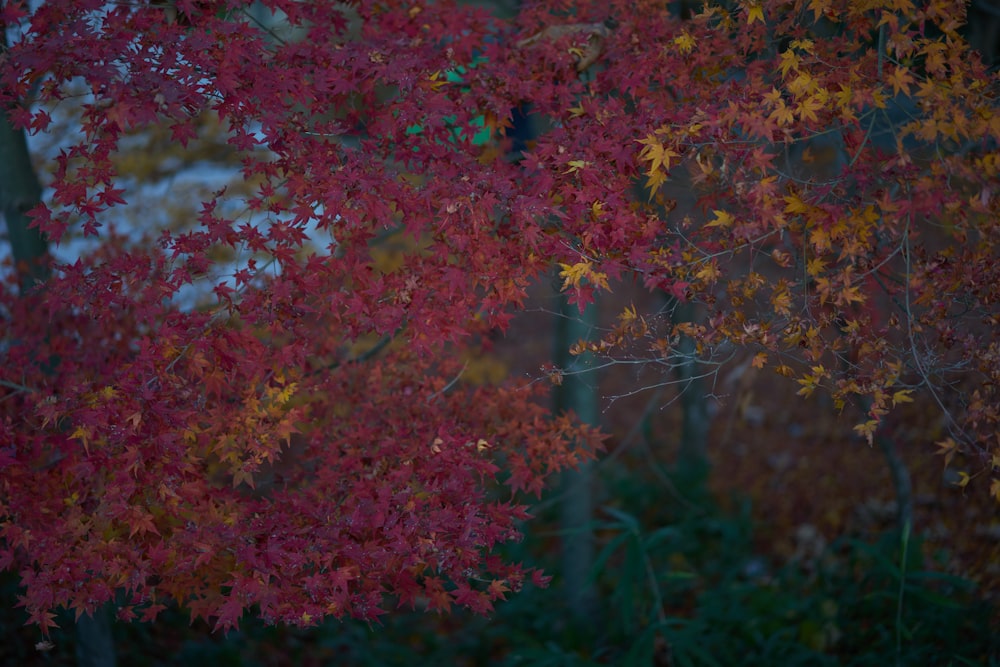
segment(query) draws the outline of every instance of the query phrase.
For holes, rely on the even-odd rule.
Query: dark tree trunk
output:
[[[708,450],[708,435],[710,424],[705,383],[702,378],[703,367],[698,361],[695,341],[687,336],[682,336],[671,360],[680,393],[680,403],[682,411],[682,424],[676,469],[678,477],[690,488],[698,488],[707,481],[710,465]],[[692,322],[696,315],[696,305],[689,303],[682,303],[667,295],[672,324]]]
[[[13,127],[7,109],[0,109],[0,211],[4,216],[22,294],[46,280],[49,274],[47,240],[39,230],[30,227],[31,219],[26,213],[40,202],[42,189],[29,157],[24,130]],[[102,606],[93,617],[84,614],[77,623],[77,659],[80,667],[116,667],[115,649],[108,609]],[[3,33],[3,52],[7,49],[6,27],[0,22],[0,29]]]
[[[42,189],[29,158],[24,131],[13,127],[5,109],[0,120],[0,211],[4,215],[12,252],[18,273],[22,292],[45,280],[48,274],[46,238],[36,229],[29,227],[31,220],[26,213],[39,203]]]
[[[561,517],[564,584],[569,608],[578,621],[596,624],[598,611],[595,592],[590,580],[595,548],[592,524],[593,509],[591,464],[585,462],[577,470],[564,473],[562,480],[562,502]],[[558,295],[560,305],[555,332],[554,359],[557,367],[565,371],[561,384],[555,390],[554,400],[556,412],[573,411],[582,422],[596,425],[599,419],[597,378],[592,369],[592,360],[589,354],[570,356],[569,349],[577,341],[590,338],[597,323],[597,306],[593,303],[581,313],[576,305],[568,305],[566,295]]]

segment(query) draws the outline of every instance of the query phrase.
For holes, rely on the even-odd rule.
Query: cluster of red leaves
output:
[[[10,370],[3,424],[3,568],[18,564],[26,593],[22,600],[33,623],[51,627],[55,606],[88,611],[110,599],[118,599],[120,619],[151,619],[172,600],[228,629],[252,606],[265,620],[309,625],[329,615],[376,618],[387,594],[401,604],[441,610],[453,603],[484,611],[531,575],[539,584],[541,575],[488,554],[494,546],[519,537],[518,524],[529,516],[509,492],[539,492],[545,479],[600,444],[599,437],[572,424],[568,417],[549,419],[530,388],[450,386],[463,370],[457,360],[430,359],[405,346],[365,362],[339,361],[336,367],[309,351],[332,347],[331,342],[302,339],[263,340],[259,329],[205,314],[170,311],[138,321],[144,299],[159,300],[158,291],[128,292],[128,308],[113,305],[124,288],[94,280],[117,260],[106,256],[104,264],[69,267],[42,292],[8,302],[10,317],[4,328]],[[331,337],[331,328],[317,327],[312,337]]]
[[[58,156],[50,201],[36,212],[36,223],[57,243],[73,220],[96,235],[122,197],[111,160],[124,133],[154,123],[170,123],[176,142],[188,141],[197,115],[210,110],[231,127],[231,145],[245,153],[244,176],[260,189],[245,205],[256,223],[225,217],[225,196],[207,202],[193,230],[163,232],[155,242],[137,246],[106,234],[101,249],[57,270],[42,290],[17,298],[12,282],[4,292],[0,567],[19,567],[31,623],[50,628],[56,606],[86,612],[114,598],[121,618],[151,618],[172,601],[228,629],[251,607],[267,620],[309,625],[329,616],[377,617],[388,595],[399,604],[442,610],[456,604],[483,611],[538,573],[490,555],[496,545],[515,539],[526,512],[512,494],[540,491],[546,479],[599,447],[600,436],[540,407],[537,388],[469,386],[454,347],[505,321],[552,245],[540,222],[551,203],[521,193],[517,166],[490,158],[452,130],[489,108],[507,119],[512,104],[483,81],[468,81],[475,95],[445,81],[444,74],[469,61],[495,29],[482,12],[454,12],[451,7],[389,8],[378,2],[357,9],[364,33],[347,37],[346,5],[333,2],[267,2],[306,34],[292,42],[262,31],[244,12],[246,3],[105,3],[56,0],[28,13],[24,3],[4,3],[4,20],[24,23],[25,35],[5,56],[4,100],[26,100],[35,87],[40,110],[59,104],[69,82],[89,88],[79,143]],[[176,296],[191,285],[203,285],[224,248],[253,255],[229,280],[207,285],[217,302],[203,310],[179,309]],[[390,271],[376,268],[370,246],[389,230],[418,240],[419,249]],[[384,351],[357,360],[352,351],[369,337],[392,339]],[[20,107],[14,121],[39,132],[50,115]],[[361,149],[348,148],[341,135],[362,132]],[[507,221],[496,212],[518,209]]]
[[[960,5],[941,0],[919,9],[907,0],[729,2],[682,22],[658,2],[538,3],[507,26],[478,10],[437,3],[266,0],[299,32],[293,39],[262,30],[239,0],[159,3],[51,0],[30,13],[24,3],[4,3],[4,21],[25,25],[24,35],[5,56],[3,100],[23,100],[36,93],[40,110],[60,103],[70,82],[88,87],[80,143],[59,156],[49,205],[36,211],[39,227],[57,241],[73,219],[94,235],[123,196],[111,160],[125,131],[166,122],[180,144],[192,137],[194,118],[209,110],[229,126],[248,183],[258,184],[242,218],[229,217],[223,194],[207,203],[195,227],[138,248],[109,237],[103,250],[57,270],[45,289],[22,299],[5,296],[1,565],[20,564],[31,620],[46,627],[56,605],[89,610],[123,590],[130,603],[120,613],[150,616],[171,599],[228,628],[251,606],[269,619],[309,625],[325,615],[376,616],[384,595],[438,609],[457,603],[481,610],[521,582],[525,573],[487,554],[514,535],[524,508],[490,495],[501,466],[511,489],[538,491],[548,475],[595,446],[596,436],[565,421],[546,419],[525,390],[465,387],[452,347],[488,326],[504,326],[531,280],[556,262],[579,303],[625,274],[705,305],[706,321],[681,323],[661,338],[633,311],[602,349],[650,335],[655,355],[667,354],[677,335],[692,335],[705,355],[735,344],[755,350],[757,364],[797,378],[805,394],[823,386],[839,401],[867,400],[869,437],[892,405],[926,389],[945,412],[955,447],[997,454],[995,253],[999,124],[993,80],[956,34]],[[228,281],[210,285],[217,302],[205,311],[180,310],[172,299],[190,285],[203,285],[221,248],[254,254]],[[673,221],[634,197],[638,178],[667,209],[663,190],[678,180],[698,198],[705,219]],[[512,108],[528,104],[550,127],[519,163],[504,159]],[[389,231],[406,235],[419,247],[391,271],[373,267],[371,246]],[[354,362],[348,350],[368,336],[392,338],[388,354]],[[259,492],[248,491],[284,456],[287,442],[297,442],[294,461]],[[44,131],[49,115],[22,107],[12,115],[24,127]],[[496,141],[483,148],[462,131],[481,121]],[[943,393],[958,376],[972,389],[952,397]],[[316,236],[327,240],[319,251],[305,249]]]

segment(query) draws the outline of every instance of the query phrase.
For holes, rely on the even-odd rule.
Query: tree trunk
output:
[[[563,535],[562,551],[564,582],[567,603],[576,620],[596,624],[598,611],[596,594],[589,580],[594,558],[595,547],[592,526],[592,472],[590,463],[583,463],[577,470],[564,473],[562,480],[561,526]],[[592,354],[570,356],[569,349],[576,341],[591,338],[597,319],[597,304],[591,304],[581,314],[577,306],[568,304],[566,296],[560,295],[555,337],[554,359],[557,367],[565,371],[561,384],[554,389],[554,404],[557,412],[573,411],[582,422],[596,425],[599,419],[597,379],[592,371]]]
[[[29,228],[31,220],[26,213],[40,202],[42,189],[29,157],[24,130],[13,127],[6,109],[0,111],[0,211],[4,216],[22,294],[46,280],[49,274],[47,240],[38,229]],[[92,616],[83,615],[77,623],[77,658],[80,667],[115,667],[116,663],[113,639],[107,606],[103,607]],[[6,26],[0,23],[0,29],[3,33],[3,52],[7,49]]]
[[[116,667],[117,662],[110,618],[109,604],[97,609],[93,616],[84,615],[76,622],[77,637],[76,654],[78,667]]]
[[[39,203],[42,189],[29,158],[24,131],[13,127],[5,109],[0,120],[0,207],[5,219],[13,257],[19,277],[22,292],[45,280],[48,274],[47,258],[47,241],[36,228],[28,228],[31,220],[25,213]]]
[[[704,381],[701,377],[702,369],[698,361],[695,341],[687,336],[682,336],[671,360],[678,385],[682,415],[682,425],[676,469],[678,477],[684,486],[693,490],[701,487],[707,479],[710,467],[710,462],[707,449],[710,421]],[[667,295],[667,307],[671,315],[671,324],[694,321],[697,307],[691,303],[682,303]]]

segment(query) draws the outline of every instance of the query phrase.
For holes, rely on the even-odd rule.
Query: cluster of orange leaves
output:
[[[838,409],[861,407],[867,416],[853,430],[871,445],[880,428],[891,428],[892,408],[918,399],[941,413],[947,434],[936,443],[948,466],[956,452],[968,453],[974,469],[959,472],[962,486],[978,476],[988,478],[992,495],[1000,502],[1000,399],[996,332],[998,288],[992,267],[997,259],[1000,116],[998,81],[960,35],[964,8],[942,0],[919,6],[907,1],[751,3],[730,7],[709,4],[694,18],[663,32],[660,63],[677,77],[654,92],[662,121],[636,139],[649,209],[668,210],[670,242],[649,255],[640,269],[648,284],[672,284],[675,296],[700,303],[701,320],[685,322],[626,309],[601,340],[579,343],[574,350],[611,355],[644,340],[652,359],[668,358],[680,335],[692,337],[704,358],[721,357],[731,344],[750,351],[754,364],[795,380],[803,398],[825,389]],[[589,260],[562,274],[567,278],[598,271]]]

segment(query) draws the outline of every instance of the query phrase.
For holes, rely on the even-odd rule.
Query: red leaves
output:
[[[122,588],[140,599],[130,611],[150,620],[169,597],[226,629],[254,606],[267,620],[309,625],[328,615],[378,618],[386,597],[440,611],[456,604],[483,611],[521,585],[527,573],[488,555],[527,515],[511,493],[540,494],[550,476],[601,447],[600,434],[541,410],[531,388],[466,385],[457,347],[512,316],[530,282],[559,263],[578,303],[633,272],[648,286],[700,304],[708,317],[657,331],[656,319],[635,314],[602,343],[607,350],[643,338],[658,361],[683,334],[695,340],[699,354],[742,346],[810,389],[829,387],[837,402],[871,397],[871,422],[884,418],[898,397],[962,368],[976,368],[977,393],[947,420],[962,445],[994,453],[999,359],[995,353],[997,158],[996,100],[956,40],[929,39],[918,25],[886,25],[894,49],[910,49],[905,70],[851,37],[877,29],[864,11],[826,19],[849,24],[834,40],[791,18],[813,13],[765,2],[733,13],[717,7],[682,23],[658,6],[643,6],[640,20],[609,29],[602,20],[636,12],[630,3],[578,3],[570,24],[535,4],[517,22],[535,36],[513,45],[485,14],[444,4],[399,8],[370,3],[276,2],[295,24],[271,35],[233,13],[187,1],[166,9],[118,5],[97,22],[83,3],[50,0],[36,9],[24,37],[6,53],[4,97],[22,97],[46,75],[33,106],[14,109],[14,122],[35,130],[70,121],[59,115],[81,98],[79,142],[55,156],[47,205],[32,211],[36,224],[56,242],[81,230],[102,241],[25,300],[3,291],[0,409],[11,444],[0,450],[3,566],[22,561],[30,619],[45,628],[55,607],[89,608]],[[209,108],[228,133],[225,160],[239,150],[238,176],[194,212],[172,212],[166,229],[147,211],[129,239],[109,233],[119,211],[149,205],[121,158],[158,122],[190,165],[210,154],[196,120]],[[516,165],[503,158],[503,148],[470,141],[478,121],[495,135],[512,109],[529,105],[548,125]]]

